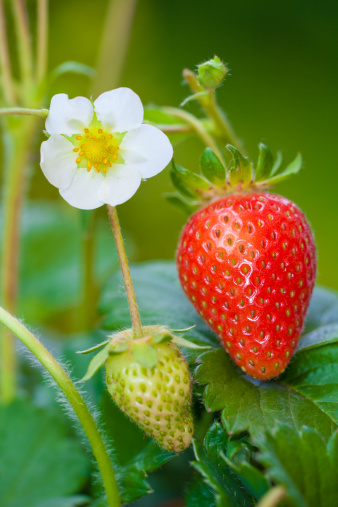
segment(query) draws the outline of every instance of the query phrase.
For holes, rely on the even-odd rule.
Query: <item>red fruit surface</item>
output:
[[[211,204],[192,215],[182,231],[177,252],[177,264],[180,281],[186,294],[198,312],[217,334],[226,350],[242,370],[254,378],[267,379],[280,375],[288,364],[295,350],[302,330],[316,276],[316,254],[313,234],[303,214],[295,204],[281,196],[265,193],[248,193],[228,196]]]

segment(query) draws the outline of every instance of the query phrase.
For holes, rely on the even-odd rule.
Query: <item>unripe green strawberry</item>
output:
[[[157,354],[157,364],[150,369],[137,362],[131,346],[124,352],[110,355],[106,362],[106,381],[109,392],[117,405],[149,435],[153,438],[164,448],[170,451],[180,452],[189,447],[193,432],[193,422],[191,412],[191,394],[190,379],[188,367],[177,345],[171,342],[153,344]]]

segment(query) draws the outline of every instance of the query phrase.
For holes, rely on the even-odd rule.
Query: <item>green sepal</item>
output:
[[[209,92],[205,90],[206,91],[200,91],[189,96],[181,102],[180,107],[186,106],[185,105],[189,102],[194,100],[198,100],[201,97],[210,95],[209,94]]]
[[[75,353],[80,354],[87,354],[95,351],[103,347],[103,346],[108,344],[110,340],[106,340],[106,341],[100,343],[88,349],[82,351],[78,351]]]
[[[201,159],[201,170],[206,179],[212,183],[216,185],[221,187],[226,184],[226,173],[225,169],[223,165],[217,156],[211,148],[206,148],[203,153]]]
[[[272,153],[270,149],[264,144],[260,142],[259,149],[259,155],[257,164],[255,172],[255,181],[259,181],[268,179],[271,174],[274,164],[274,158]]]
[[[134,357],[137,362],[143,366],[147,368],[151,369],[156,366],[157,362],[157,353],[156,348],[148,342],[142,342],[136,341],[130,343],[131,350]]]
[[[80,382],[84,382],[90,379],[104,364],[108,358],[109,356],[109,343],[108,345],[95,355],[90,362],[87,371],[85,375],[80,381]]]
[[[112,341],[109,348],[109,355],[119,354],[125,352],[128,348],[128,343],[126,342],[117,342],[115,343]]]
[[[171,178],[173,183],[177,190],[187,197],[202,197],[204,191],[210,190],[210,184],[205,178],[182,167],[176,164],[172,160]]]
[[[277,174],[268,180],[269,185],[273,185],[282,181],[286,179],[291,175],[293,174],[297,174],[300,170],[303,162],[302,157],[300,153],[298,153],[296,157],[281,173]]]
[[[164,196],[170,203],[174,205],[186,214],[190,216],[192,214],[198,209],[199,209],[199,205],[200,204],[195,201],[188,201],[181,196],[180,194],[174,193],[168,193],[164,194]]]
[[[275,175],[278,171],[283,161],[283,157],[281,151],[278,151],[276,155],[275,159],[271,172],[270,176],[271,176]]]
[[[167,333],[163,333],[153,336],[153,343],[159,344],[161,343],[165,343],[169,342],[173,340],[173,336],[171,334]]]
[[[196,327],[196,323],[195,325],[193,325],[187,328],[183,329],[170,329],[171,332],[176,333],[184,333],[190,331]]]
[[[253,181],[254,172],[253,167],[251,163],[248,158],[243,156],[234,146],[229,144],[225,147],[230,151],[233,159],[233,165],[230,169],[230,185],[238,185],[247,184]]]
[[[181,337],[175,336],[174,336],[172,340],[174,343],[180,346],[191,349],[204,349],[202,350],[210,349],[211,347],[206,345],[200,346],[202,345],[198,345],[193,342],[187,340]]]

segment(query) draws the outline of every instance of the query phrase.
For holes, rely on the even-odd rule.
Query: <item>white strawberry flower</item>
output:
[[[102,94],[93,102],[83,97],[68,98],[67,94],[57,94],[52,98],[48,116],[46,120],[46,130],[50,137],[41,144],[41,169],[50,183],[59,189],[61,196],[72,206],[82,209],[93,209],[108,203],[113,206],[123,203],[133,196],[142,180],[154,176],[163,170],[171,160],[173,153],[172,147],[166,135],[156,128],[143,122],[143,107],[139,96],[128,88],[119,88]]]

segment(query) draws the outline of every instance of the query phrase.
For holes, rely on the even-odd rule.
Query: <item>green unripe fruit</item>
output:
[[[116,404],[149,435],[153,438],[164,448],[170,451],[180,452],[187,448],[190,444],[193,433],[193,422],[191,412],[191,390],[189,369],[177,345],[172,342],[167,342],[152,345],[156,348],[157,362],[153,368],[147,368],[138,362],[135,358],[131,348],[119,354],[110,355],[106,362],[106,381],[109,392]]]
[[[197,75],[199,83],[206,89],[216,89],[222,82],[226,76],[228,72],[227,68],[221,60],[216,56],[214,58],[198,66],[198,73]]]

